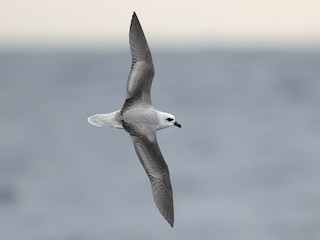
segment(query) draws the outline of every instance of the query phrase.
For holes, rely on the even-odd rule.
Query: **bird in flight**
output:
[[[154,74],[154,68],[151,53],[141,26],[135,11],[132,17],[129,35],[129,39],[132,61],[131,68],[127,82],[126,91],[126,98],[122,108],[111,113],[94,115],[88,118],[88,122],[96,126],[101,127],[108,126],[123,129],[131,135],[134,147],[138,157],[142,165],[150,180],[154,202],[162,215],[173,228],[174,220],[173,195],[168,167],[158,145],[155,131],[173,126],[181,128],[181,126],[172,114],[156,110],[152,105],[150,93]]]

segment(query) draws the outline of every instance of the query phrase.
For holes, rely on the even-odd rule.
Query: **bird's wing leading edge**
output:
[[[149,104],[151,104],[151,100],[150,93],[152,82],[154,75],[154,67],[152,61],[152,57],[145,37],[137,16],[134,12],[133,14],[130,27],[129,38],[130,47],[132,58],[132,64],[127,83],[127,94],[126,98],[129,99],[133,97],[139,98],[145,101]]]
[[[152,137],[152,142],[148,137],[143,135],[137,136],[132,136],[132,138],[136,152],[150,180],[151,184],[153,197],[157,207],[161,213],[171,226],[173,226],[174,220],[173,197],[172,189],[170,179],[169,171],[166,163],[162,155],[156,140],[156,133]]]

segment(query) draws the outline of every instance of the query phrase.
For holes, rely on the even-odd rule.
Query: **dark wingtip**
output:
[[[171,227],[173,228],[174,224],[174,220],[172,219],[165,218]]]
[[[135,11],[134,10],[132,17],[133,18],[137,18],[137,15]]]
[[[131,26],[134,25],[139,25],[141,29],[141,26],[137,15],[135,11],[134,11],[132,16],[131,25]],[[141,30],[142,32],[142,29]]]

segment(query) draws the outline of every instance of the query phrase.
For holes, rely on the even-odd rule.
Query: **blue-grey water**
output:
[[[159,213],[154,204],[148,179],[136,155],[129,135],[123,131],[110,128],[97,128],[87,123],[87,117],[96,113],[111,112],[121,107],[124,100],[126,81],[131,62],[129,48],[122,51],[28,50],[0,50],[0,240],[97,240],[114,239],[153,240],[174,239],[267,240],[315,240],[320,239],[320,50],[243,50],[229,49],[201,51],[154,51],[153,55],[156,72],[152,92],[153,104],[157,108],[174,114],[182,125],[182,129],[170,128],[158,132],[158,141],[170,169],[174,193],[175,215],[175,225],[173,230]]]

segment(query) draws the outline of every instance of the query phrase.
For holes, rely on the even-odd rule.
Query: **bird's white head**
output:
[[[177,127],[181,128],[181,125],[176,121],[174,116],[171,114],[163,112],[159,112],[158,116],[159,120],[159,124],[157,130],[158,130],[173,126],[177,126]]]

